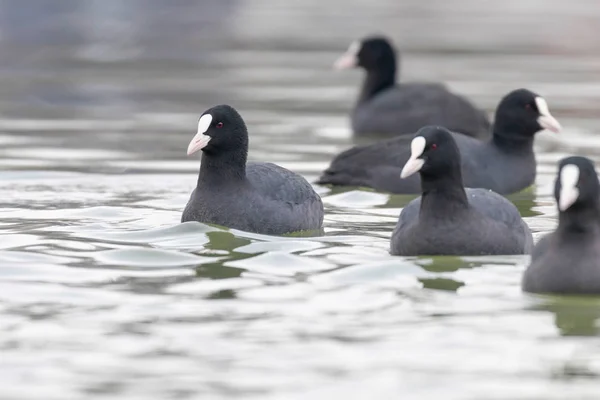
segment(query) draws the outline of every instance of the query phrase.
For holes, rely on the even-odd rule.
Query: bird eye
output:
[[[531,105],[530,104],[526,104],[525,107],[525,109],[529,110],[530,108],[531,110]]]
[[[433,150],[435,150],[437,147],[438,146],[434,143],[429,147]]]
[[[223,127],[223,123],[221,122],[219,122],[216,124],[216,128],[221,128]]]

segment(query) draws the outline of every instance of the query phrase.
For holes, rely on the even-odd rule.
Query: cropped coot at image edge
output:
[[[560,160],[554,188],[554,194],[559,214],[558,226],[555,231],[546,235],[536,244],[531,261],[525,272],[522,284],[525,291],[537,293],[576,294],[600,294],[600,185],[594,164],[589,158],[572,156]]]

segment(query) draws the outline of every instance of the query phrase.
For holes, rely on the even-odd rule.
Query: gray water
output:
[[[492,112],[501,95],[523,86],[543,94],[565,129],[560,135],[540,133],[536,145],[539,164],[536,186],[512,197],[538,238],[557,224],[551,190],[556,161],[567,154],[583,154],[600,161],[600,60],[597,33],[600,5],[597,1],[480,1],[281,1],[262,0],[158,1],[76,0],[16,2],[0,1],[0,399],[389,399],[597,399],[600,388],[600,300],[523,295],[518,284],[528,257],[467,257],[405,258],[388,256],[388,241],[400,209],[412,198],[358,190],[317,187],[326,205],[324,237],[270,237],[192,223],[178,224],[181,212],[195,183],[200,159],[184,155],[200,114],[211,105],[227,102],[239,109],[250,128],[250,158],[275,162],[314,180],[336,152],[351,146],[347,117],[361,77],[359,72],[334,73],[329,66],[356,36],[372,32],[387,32],[403,50],[402,79],[443,81]]]

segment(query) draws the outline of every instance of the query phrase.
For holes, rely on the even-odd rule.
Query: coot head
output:
[[[564,212],[567,210],[593,206],[597,206],[600,196],[600,185],[593,162],[585,157],[573,156],[564,159],[560,161],[558,175],[555,184],[554,195],[556,199],[559,211]]]
[[[334,64],[334,68],[339,69],[347,69],[356,67],[360,67],[368,71],[387,67],[395,69],[396,61],[396,54],[395,50],[388,39],[380,36],[371,36],[358,41],[353,42],[349,47],[346,53],[339,58]]]
[[[248,136],[245,124],[241,116],[233,107],[226,105],[219,105],[206,110],[200,117],[198,123],[198,131],[188,146],[187,153],[189,155],[201,150],[206,154],[217,154],[232,151],[247,151],[248,145]]]
[[[403,168],[401,174],[401,178],[406,178],[419,171],[423,178],[430,178],[440,176],[446,176],[456,174],[460,174],[460,153],[455,141],[449,131],[445,128],[437,126],[427,126],[420,129],[416,134],[411,143],[411,156]]]
[[[507,94],[501,101],[497,108],[494,123],[494,133],[506,137],[520,137],[531,138],[538,132],[545,129],[558,133],[561,129],[561,125],[550,113],[546,100],[538,94],[526,89],[517,89]]]

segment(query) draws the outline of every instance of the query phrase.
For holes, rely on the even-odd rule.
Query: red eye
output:
[[[434,150],[438,147],[437,146],[435,143],[431,145],[431,149]]]
[[[221,128],[223,127],[223,123],[221,122],[219,122],[216,124],[216,128]]]
[[[530,108],[531,110],[531,105],[530,104],[526,104],[525,107],[525,109],[529,110]]]

